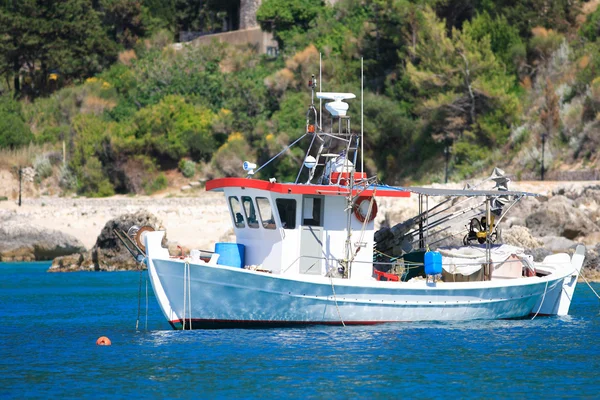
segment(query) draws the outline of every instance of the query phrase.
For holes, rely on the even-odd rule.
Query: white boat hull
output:
[[[270,276],[266,274],[233,269],[229,267],[189,265],[191,295],[185,298],[192,305],[184,310],[184,275],[185,263],[156,259],[152,261],[158,282],[153,276],[153,286],[160,285],[168,299],[168,305],[162,307],[170,323],[176,328],[183,328],[183,321],[195,328],[235,324],[270,325],[319,324],[369,324],[406,321],[493,319],[522,317],[530,314],[543,295],[546,288],[546,281],[533,281],[526,285],[502,287],[455,288],[458,284],[442,283],[429,287],[424,283],[405,288],[391,282],[382,282],[378,287],[352,285],[334,278],[334,287],[325,279],[321,282],[306,282]],[[549,291],[563,281],[557,280],[548,281]]]
[[[415,321],[436,321],[521,318],[540,311],[546,303],[556,305],[566,280],[571,281],[574,272],[570,270],[540,278],[536,277],[508,280],[476,282],[429,282],[423,281],[407,282],[361,281],[305,275],[290,277],[213,264],[197,263],[169,257],[168,252],[160,246],[161,234],[154,232],[148,235],[148,270],[155,293],[162,310],[170,324],[176,329],[326,324],[331,325],[360,325]]]

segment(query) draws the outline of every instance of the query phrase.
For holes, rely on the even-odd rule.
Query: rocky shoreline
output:
[[[101,199],[45,197],[24,200],[21,208],[11,201],[0,201],[0,261],[29,261],[55,259],[51,271],[104,271],[136,269],[140,267],[109,233],[119,222],[128,226],[133,223],[148,224],[167,231],[171,252],[176,253],[178,245],[187,249],[195,248],[213,250],[214,242],[232,240],[231,220],[221,194],[193,191],[182,197],[137,197],[119,196]],[[504,239],[530,250],[539,257],[552,252],[572,251],[578,243],[586,244],[587,250],[584,273],[588,280],[600,281],[600,182],[524,182],[511,185],[511,189],[542,193],[539,197],[524,199],[513,208],[503,223]],[[399,200],[379,199],[379,214],[376,220],[376,228],[394,225],[414,215],[418,208],[416,198]]]

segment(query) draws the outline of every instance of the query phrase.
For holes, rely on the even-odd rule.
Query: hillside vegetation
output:
[[[388,184],[443,180],[447,154],[449,179],[458,180],[489,173],[493,166],[502,166],[522,178],[539,178],[543,137],[546,177],[555,176],[565,170],[596,172],[600,139],[600,12],[595,2],[523,0],[502,1],[430,0],[339,0],[333,7],[318,0],[263,0],[257,16],[263,29],[273,32],[280,46],[280,57],[268,58],[252,48],[216,43],[206,46],[172,47],[176,32],[181,29],[216,29],[218,10],[210,1],[195,10],[191,1],[173,0],[169,2],[128,0],[6,1],[0,1],[0,70],[4,78],[0,90],[0,168],[35,167],[37,181],[54,178],[63,191],[101,197],[118,193],[152,193],[168,186],[167,172],[177,169],[187,179],[242,175],[243,159],[262,164],[304,133],[305,111],[311,97],[306,82],[319,71],[319,53],[323,58],[323,90],[360,93],[361,62],[364,58],[365,89],[364,116],[366,168]],[[299,147],[257,174],[262,178],[294,179],[303,155]],[[360,99],[349,101],[355,131],[360,127]]]

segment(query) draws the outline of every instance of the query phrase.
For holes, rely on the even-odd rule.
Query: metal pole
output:
[[[449,155],[450,152],[448,144],[446,143],[444,151],[445,151],[445,183],[449,182],[448,181],[448,173]]]
[[[425,195],[425,201],[426,211],[425,209],[426,214],[425,239],[425,244],[427,247],[429,240],[429,202],[428,204],[429,196],[427,195]]]
[[[23,168],[19,167],[19,189],[18,206],[20,207],[22,203],[22,169]]]
[[[491,280],[492,271],[491,270],[491,258],[490,237],[490,233],[489,229],[491,220],[491,211],[490,206],[491,198],[487,196],[486,201],[486,258],[486,271],[484,271],[487,277],[486,280]]]
[[[364,99],[364,70],[363,72],[364,59],[365,58],[361,57],[361,169],[361,173],[364,172],[364,126],[363,122],[364,118],[364,105],[363,107]]]
[[[546,135],[544,132],[542,135],[542,153],[541,172],[541,179],[543,182],[544,178],[544,162],[545,144]]]
[[[423,228],[423,195],[421,194],[420,193],[418,197],[419,201],[419,247],[420,249],[424,249],[424,245]]]
[[[319,64],[319,91],[322,92],[322,53],[320,53]],[[319,128],[322,132],[323,129],[322,120],[322,99],[319,99]]]

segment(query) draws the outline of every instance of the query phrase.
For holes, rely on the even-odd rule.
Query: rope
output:
[[[186,282],[187,272],[187,267],[188,265],[187,260],[184,265],[183,289],[183,303],[182,324],[182,330],[186,330],[186,322],[185,318],[186,310],[187,288]]]
[[[280,155],[293,146],[307,135],[307,133],[306,133],[286,147],[277,154],[274,156],[264,164],[254,171],[255,175],[257,173]]]
[[[548,285],[548,281],[547,280],[545,287],[545,288],[542,299],[538,308],[538,309],[535,314],[531,320],[534,320],[537,316],[543,304],[547,290]]]
[[[190,331],[192,328],[192,317],[191,296],[191,271],[190,267],[189,258],[185,261],[187,261],[188,275],[188,301],[189,321],[189,325]]]
[[[138,331],[141,309],[141,294],[142,278],[142,274],[143,270],[142,269],[142,265],[144,262],[145,258],[140,261],[139,266],[139,270],[140,274],[139,275],[138,296],[138,306],[136,324],[136,331]]]
[[[369,207],[367,213],[363,222],[359,239],[359,244],[363,242],[366,226],[369,222],[372,211],[373,204],[375,201],[376,192],[377,188],[373,189],[373,194],[370,200]],[[349,261],[353,262],[356,257],[361,247],[358,246],[355,250],[355,251],[351,260]]]
[[[600,300],[600,296],[593,288],[589,282],[582,273],[580,275],[584,280],[585,282],[592,291],[596,297]]]
[[[148,281],[147,278],[145,282],[146,284],[146,310],[145,325],[145,329],[147,332],[148,328]]]
[[[184,290],[183,309],[183,313],[182,317],[183,321],[183,325],[182,330],[186,330],[186,312],[189,311],[189,328],[191,331],[191,317],[192,319],[191,310],[192,310],[191,305],[191,276],[189,259],[186,257],[184,265]],[[186,305],[186,300],[187,302],[187,308]]]
[[[336,308],[338,315],[343,327],[347,327],[346,326],[342,318],[340,310],[338,304],[334,286],[332,277],[330,275],[330,281],[334,298],[334,300]]]

